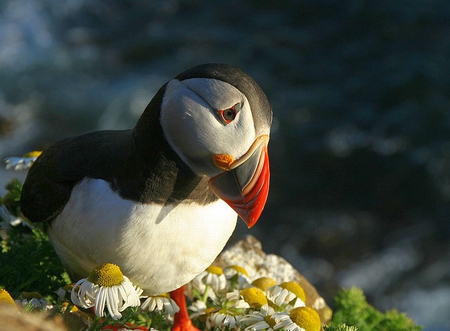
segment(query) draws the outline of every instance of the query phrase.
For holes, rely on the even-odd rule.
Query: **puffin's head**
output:
[[[268,100],[261,88],[246,74],[237,68],[222,64],[205,64],[193,68],[181,74],[167,83],[162,101],[160,122],[166,138],[172,148],[195,173],[208,176],[210,189],[220,198],[229,204],[246,223],[249,228],[257,222],[267,199],[270,173],[267,148],[272,118],[272,113]]]

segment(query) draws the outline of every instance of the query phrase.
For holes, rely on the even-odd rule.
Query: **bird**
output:
[[[207,268],[222,251],[234,230],[239,216],[250,228],[257,222],[267,201],[270,181],[268,145],[273,114],[269,101],[262,89],[247,73],[232,65],[217,63],[199,64],[179,74],[164,84],[153,97],[132,129],[124,130],[102,130],[60,140],[44,150],[31,167],[24,182],[21,198],[21,211],[31,222],[44,222],[45,230],[58,257],[72,279],[86,277],[92,269],[103,263],[115,263],[131,281],[152,296],[168,292],[181,308],[175,318],[173,329],[178,331],[195,330],[185,307],[184,286]]]

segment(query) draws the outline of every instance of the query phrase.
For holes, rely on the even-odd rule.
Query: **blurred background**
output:
[[[1,0],[0,5],[0,158],[44,148],[61,138],[94,130],[131,128],[159,87],[180,72],[200,63],[223,62],[237,66],[247,72],[263,87],[271,102],[275,114],[270,147],[272,179],[270,196],[261,220],[250,232],[240,223],[234,241],[249,233],[261,240],[265,251],[283,256],[311,281],[330,304],[339,287],[358,286],[364,290],[370,302],[381,310],[395,308],[404,311],[426,330],[450,330],[450,110],[450,3],[446,0],[362,0],[234,1],[166,0],[162,1],[112,0]],[[24,178],[24,174],[0,169],[0,195],[10,177]]]

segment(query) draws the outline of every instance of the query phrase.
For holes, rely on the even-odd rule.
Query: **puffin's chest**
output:
[[[72,273],[79,275],[86,275],[97,265],[108,262],[118,264],[122,270],[133,282],[155,294],[172,290],[186,283],[207,267],[221,251],[235,228],[237,216],[225,202],[219,200],[207,205],[193,203],[172,205],[142,204],[123,199],[111,189],[106,181],[89,179],[83,181],[74,187],[70,199],[61,213],[51,224],[48,232],[56,251]]]

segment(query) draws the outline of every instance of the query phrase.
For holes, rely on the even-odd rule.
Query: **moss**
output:
[[[336,326],[323,326],[324,331],[358,331],[358,328],[354,326],[349,326],[344,323],[343,324]]]
[[[406,315],[393,310],[383,313],[379,311],[367,302],[362,290],[355,288],[351,288],[343,290],[337,294],[334,300],[335,308],[331,324],[326,331],[340,331],[339,327],[342,327],[342,330],[350,330],[343,327],[347,325],[357,327],[358,331],[417,331],[423,328],[417,325],[409,318]]]

